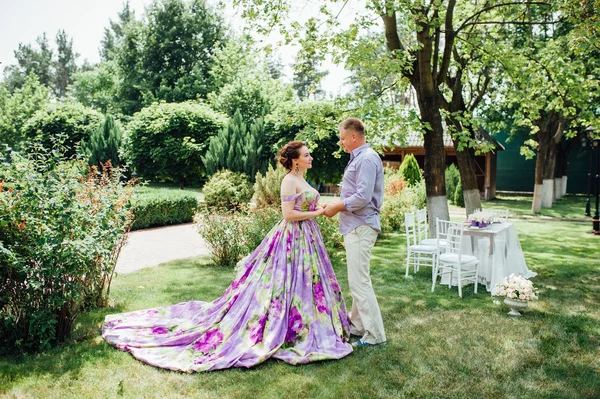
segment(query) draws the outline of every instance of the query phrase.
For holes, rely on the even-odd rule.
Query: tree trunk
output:
[[[577,138],[567,139],[565,147],[559,144],[557,148],[557,158],[556,162],[557,172],[556,177],[561,180],[561,197],[567,194],[567,190],[568,162],[568,158],[569,154],[577,140]]]
[[[534,194],[532,204],[532,213],[540,213],[542,207],[544,176],[544,167],[546,163],[547,149],[549,142],[546,132],[540,130],[538,133],[538,148],[536,160],[534,190]]]
[[[542,207],[551,208],[553,203],[555,200],[554,194],[555,194],[554,182],[554,178],[556,161],[556,154],[557,146],[552,139],[550,140],[546,148],[547,152],[545,163],[543,167],[543,175],[544,173],[543,182],[543,192]]]
[[[474,154],[472,148],[466,148],[462,150],[459,150],[459,146],[460,142],[458,138],[453,138],[453,144],[455,149],[460,176],[463,189],[466,217],[472,214],[474,211],[482,208],[479,188],[477,182],[474,165]],[[447,125],[453,122],[447,120]]]

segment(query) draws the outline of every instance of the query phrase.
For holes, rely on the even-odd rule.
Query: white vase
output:
[[[528,306],[528,301],[524,300],[516,299],[506,298],[505,297],[504,302],[507,306],[511,308],[511,309],[507,314],[511,316],[521,316],[521,314],[518,310],[523,310],[527,308]]]

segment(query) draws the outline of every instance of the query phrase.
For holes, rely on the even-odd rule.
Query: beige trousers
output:
[[[370,260],[371,250],[375,243],[378,234],[373,228],[364,225],[357,228],[344,236],[348,273],[349,288],[353,299],[351,312],[349,314],[351,325],[350,330],[352,334],[363,336],[363,341],[372,344],[385,343],[386,338],[380,310],[372,285],[370,274]]]

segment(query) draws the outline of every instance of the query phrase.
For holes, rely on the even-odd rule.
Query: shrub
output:
[[[402,176],[409,186],[411,186],[421,181],[422,179],[421,172],[418,164],[413,154],[409,154],[404,157],[399,169],[399,174]]]
[[[244,207],[239,216],[239,221],[241,229],[241,233],[245,238],[245,253],[251,253],[260,244],[270,230],[282,219],[281,208],[279,204],[276,206],[259,206],[253,207],[248,205]]]
[[[227,127],[222,129],[217,135],[211,138],[208,150],[202,160],[206,169],[207,175],[212,175],[221,169],[227,169],[236,172],[245,173],[253,179],[258,171],[264,171],[268,162],[261,160],[261,155],[263,151],[264,126],[263,119],[259,118],[249,125],[244,121],[240,112],[236,112],[234,116]]]
[[[47,348],[68,338],[77,315],[82,309],[105,305],[109,295],[111,282],[117,258],[131,223],[130,198],[133,190],[120,183],[122,176],[118,168],[108,168],[100,174],[94,167],[87,174],[87,165],[80,161],[65,162],[37,147],[26,155],[14,154],[10,163],[0,163],[0,265],[0,351],[33,351]]]
[[[219,208],[206,208],[197,216],[197,230],[209,247],[212,258],[216,265],[221,266],[234,266],[247,252],[246,238],[244,235],[243,221],[240,219],[244,216],[238,212],[231,210],[224,212]]]
[[[275,205],[279,206],[281,202],[281,183],[286,174],[285,169],[278,163],[275,169],[270,164],[264,176],[258,171],[256,175],[254,187],[254,194],[252,200],[256,205],[258,207]]]
[[[37,111],[27,123],[23,129],[28,138],[40,141],[46,149],[52,149],[58,137],[63,135],[67,139],[62,143],[65,147],[65,156],[70,157],[74,156],[76,152],[76,146],[83,140],[89,138],[92,133],[100,124],[102,119],[102,115],[96,111],[77,103],[61,103],[44,110]]]
[[[246,174],[235,173],[228,170],[224,170],[212,176],[204,186],[203,190],[205,197],[205,202],[207,206],[223,209],[232,209],[238,207],[242,204],[249,202],[253,194],[253,189],[248,180]]]
[[[464,195],[463,190],[462,183],[459,179],[458,185],[457,185],[454,197],[454,203],[458,206],[463,207],[465,206],[464,199]]]
[[[412,212],[425,206],[426,202],[425,182],[422,180],[412,186],[407,186],[395,195],[386,193],[380,215],[382,228],[383,233],[391,231],[395,231],[401,229],[404,225],[404,214],[408,212]]]
[[[460,174],[458,168],[452,163],[445,171],[446,191],[446,195],[449,201],[454,202],[454,200],[456,189],[460,182]]]
[[[155,103],[135,114],[128,125],[125,147],[130,167],[136,171],[141,177],[151,180],[169,180],[179,183],[182,188],[187,183],[197,181],[204,173],[204,167],[201,156],[205,153],[210,138],[218,133],[226,124],[226,116],[216,112],[206,105],[192,102],[183,103]]]
[[[132,202],[133,206],[134,223],[131,230],[142,229],[157,226],[162,226],[192,222],[198,206],[198,201],[195,195],[191,193],[182,191],[173,191],[171,190],[167,193],[153,193],[138,195],[137,193]]]
[[[344,247],[343,235],[339,231],[339,214],[334,217],[330,218],[322,216],[324,217],[315,218],[319,226],[324,243],[328,253],[331,255],[338,251]]]
[[[120,165],[119,152],[122,140],[122,132],[120,126],[116,124],[114,119],[111,115],[106,115],[103,122],[93,131],[88,139],[83,139],[81,143],[80,151],[88,160],[88,164],[91,166],[95,165],[99,167],[104,163],[110,160],[112,165],[116,166]]]

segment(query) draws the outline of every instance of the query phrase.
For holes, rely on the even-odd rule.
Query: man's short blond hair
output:
[[[354,117],[348,118],[339,124],[339,129],[344,130],[351,130],[355,132],[361,136],[365,136],[365,128],[364,124],[360,119]]]

